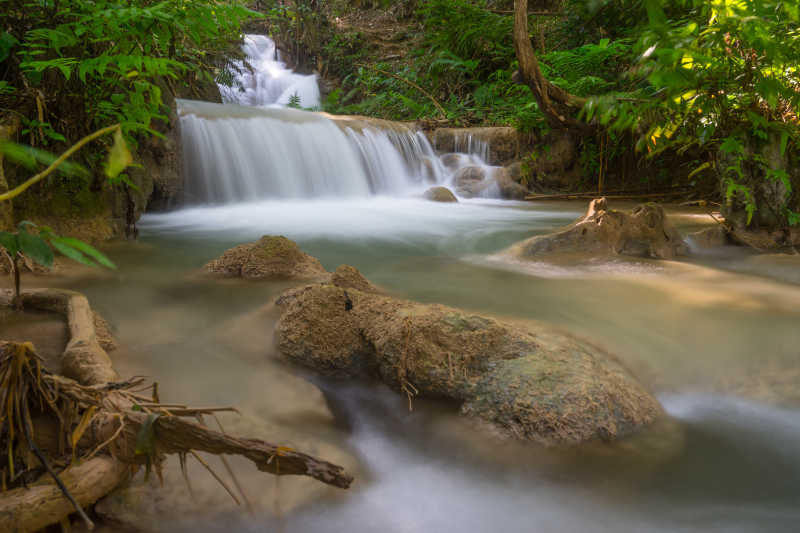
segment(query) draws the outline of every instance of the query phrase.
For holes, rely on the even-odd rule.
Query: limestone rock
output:
[[[424,196],[426,199],[437,202],[458,202],[458,201],[454,194],[448,188],[440,186],[435,186],[437,187],[432,187],[425,191]]]
[[[365,278],[356,268],[349,265],[340,265],[331,276],[331,284],[346,289],[350,288],[369,293],[377,293],[381,292],[378,288]]]
[[[256,242],[240,245],[228,250],[221,256],[205,265],[205,269],[208,273],[228,277],[238,277],[251,280],[276,279],[316,279],[326,276],[327,272],[316,258],[302,252],[296,243],[283,236],[264,236]]]
[[[546,254],[568,252],[607,254],[616,254],[663,259],[670,259],[688,253],[688,249],[681,236],[669,221],[662,207],[653,203],[639,205],[629,213],[608,209],[606,198],[599,198],[591,201],[587,214],[567,228],[550,234],[533,237],[512,246],[509,250],[510,254],[520,258],[527,258]]]
[[[279,351],[289,359],[333,376],[376,376],[403,394],[455,399],[462,403],[462,413],[489,423],[502,434],[547,445],[574,444],[597,439],[608,440],[631,433],[661,417],[662,411],[657,401],[611,356],[596,347],[540,325],[516,326],[442,305],[427,305],[320,283],[287,291],[275,303],[282,314],[275,333]]]

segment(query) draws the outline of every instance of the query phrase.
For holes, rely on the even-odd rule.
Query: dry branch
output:
[[[0,465],[0,475],[9,490],[0,492],[0,531],[32,531],[60,522],[75,510],[65,495],[69,494],[81,509],[91,505],[121,484],[143,463],[153,464],[158,472],[165,455],[201,451],[218,455],[241,455],[253,462],[259,470],[277,475],[303,475],[340,488],[348,488],[353,478],[341,467],[292,449],[255,439],[230,436],[184,418],[236,409],[225,407],[195,408],[179,404],[161,404],[156,399],[144,401],[134,390],[142,387],[142,377],[120,382],[107,355],[97,342],[92,311],[85,297],[71,291],[40,289],[21,293],[26,305],[62,313],[67,317],[71,338],[63,355],[63,366],[69,370],[72,378],[53,374],[41,367],[41,361],[29,343],[0,342],[0,378],[5,383],[13,379],[14,387],[4,386],[1,397],[4,408],[0,421],[0,447],[8,456]],[[52,465],[68,463],[66,470],[54,473],[64,486],[61,491],[52,478],[44,475],[24,488],[23,480],[40,472],[31,466],[28,448],[36,448]],[[11,291],[0,291],[0,304],[10,305]],[[150,435],[153,449],[141,447],[141,434]],[[26,441],[19,428],[30,423],[32,439]]]

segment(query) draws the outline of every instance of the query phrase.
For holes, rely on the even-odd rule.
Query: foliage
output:
[[[697,169],[697,173],[715,170],[723,182],[725,197],[729,204],[740,203],[746,208],[748,225],[759,208],[764,220],[777,218],[779,224],[796,220],[787,206],[794,187],[788,171],[788,158],[796,153],[800,136],[797,113],[800,102],[800,75],[796,67],[800,62],[800,8],[796,3],[748,0],[683,1],[684,10],[679,18],[670,19],[658,0],[647,0],[649,24],[639,39],[640,61],[629,73],[634,90],[603,95],[590,100],[584,111],[586,120],[596,120],[613,130],[632,130],[640,133],[639,146],[655,155],[671,150],[681,153],[694,151],[706,154],[707,160]],[[762,187],[769,182],[780,182],[784,199],[777,202],[780,213],[767,213],[777,203],[766,198]],[[779,145],[780,157],[765,156],[769,147]]]
[[[28,221],[21,221],[16,233],[0,232],[0,244],[12,258],[20,253],[45,268],[50,268],[54,260],[54,253],[50,246],[67,257],[85,265],[95,267],[102,266],[114,269],[115,265],[106,256],[90,245],[77,239],[58,236],[51,228],[44,226],[39,227]]]
[[[32,144],[46,145],[112,123],[121,123],[124,134],[154,132],[152,121],[165,118],[162,94],[164,90],[176,90],[175,85],[213,78],[221,69],[214,64],[214,53],[228,49],[231,42],[238,40],[241,22],[254,14],[238,3],[207,0],[157,2],[153,0],[67,0],[44,4],[34,0],[0,0],[3,14],[0,26],[6,30],[0,36],[0,58],[11,82],[5,90],[13,89],[15,108],[25,116],[28,130],[35,133]]]

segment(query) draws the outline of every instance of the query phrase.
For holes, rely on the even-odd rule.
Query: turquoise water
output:
[[[165,531],[691,531],[795,531],[800,517],[800,392],[800,292],[791,258],[756,259],[735,249],[678,263],[623,259],[569,258],[550,263],[514,264],[497,254],[515,241],[569,223],[583,212],[584,204],[522,204],[478,201],[444,206],[412,199],[374,199],[356,201],[268,202],[149,215],[142,220],[140,242],[119,244],[107,250],[121,269],[110,277],[77,283],[112,324],[124,348],[113,357],[121,373],[157,376],[163,399],[198,404],[232,404],[243,408],[245,422],[231,422],[231,431],[287,440],[296,447],[342,460],[358,477],[349,492],[319,487],[311,481],[275,480],[238,462],[234,465],[252,492],[256,511],[251,516],[223,502],[213,509],[224,516],[210,519],[174,513],[158,527]],[[262,308],[288,284],[207,280],[197,274],[201,266],[230,246],[253,240],[263,234],[286,234],[330,269],[347,262],[393,294],[425,302],[437,302],[518,320],[540,320],[592,340],[617,354],[660,398],[673,421],[625,442],[551,452],[518,443],[497,442],[457,417],[457,406],[418,401],[410,414],[405,399],[377,384],[329,381],[281,362],[270,345],[274,316]],[[685,230],[708,224],[702,214],[682,211],[676,221]],[[197,474],[200,490],[222,492]],[[226,501],[214,494],[207,501]]]

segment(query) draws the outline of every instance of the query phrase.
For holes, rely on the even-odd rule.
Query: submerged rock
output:
[[[425,191],[424,196],[426,199],[437,202],[459,202],[455,196],[452,191],[445,187],[439,186],[435,186],[437,187],[432,187]]]
[[[539,325],[517,326],[441,305],[427,305],[334,285],[319,284],[288,290],[275,302],[281,313],[275,337],[280,352],[292,360],[328,374],[344,376],[373,375],[404,394],[451,398],[462,402],[461,412],[487,422],[504,434],[546,445],[573,444],[596,439],[609,440],[629,434],[661,417],[661,406],[613,357],[594,346]]]
[[[586,215],[565,229],[550,234],[533,237],[512,246],[509,251],[513,255],[524,258],[559,252],[579,252],[616,254],[663,259],[670,259],[688,253],[688,249],[681,236],[668,219],[662,207],[651,203],[639,205],[629,213],[608,209],[606,198],[599,198],[591,201]]]
[[[251,280],[274,279],[318,279],[328,274],[324,268],[317,259],[303,252],[294,241],[282,236],[264,236],[256,242],[240,245],[228,250],[221,256],[205,265],[205,269],[208,273],[228,277],[239,277]]]

